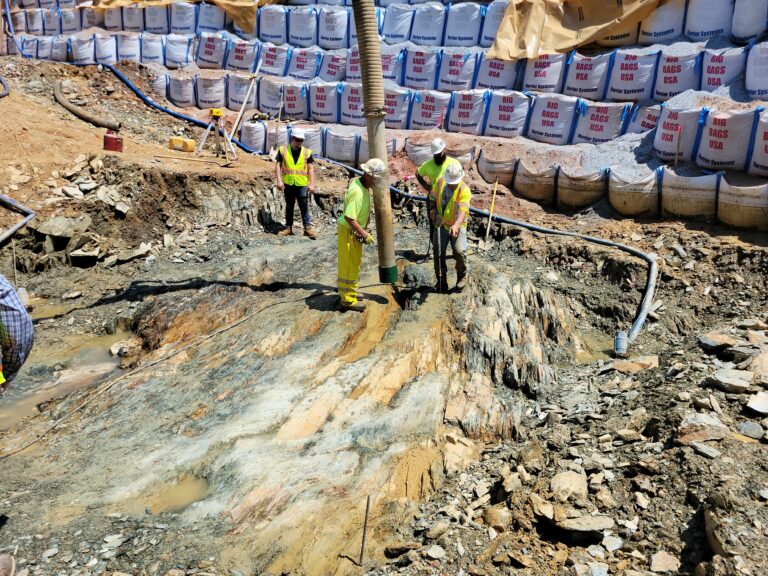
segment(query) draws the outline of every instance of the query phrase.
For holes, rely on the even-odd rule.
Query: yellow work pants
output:
[[[338,226],[338,290],[342,305],[349,306],[357,304],[358,281],[362,255],[362,244],[358,242],[352,230],[347,226],[340,224]]]

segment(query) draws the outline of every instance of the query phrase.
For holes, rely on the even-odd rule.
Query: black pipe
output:
[[[117,132],[121,128],[121,123],[101,118],[71,103],[63,94],[61,90],[62,86],[62,81],[57,81],[54,86],[54,97],[56,101],[75,116],[98,127],[105,128]]]
[[[20,229],[28,224],[35,216],[35,212],[12,199],[4,195],[0,194],[0,206],[12,211],[26,216],[23,220],[15,224],[0,235],[0,248],[4,247],[8,242],[16,233]]]

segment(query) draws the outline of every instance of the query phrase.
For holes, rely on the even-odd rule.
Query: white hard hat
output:
[[[464,176],[464,171],[460,164],[458,162],[452,163],[446,168],[444,175],[447,184],[452,185],[458,184]]]
[[[437,155],[444,151],[446,147],[446,143],[440,138],[435,138],[431,143],[431,151],[433,155]]]
[[[372,158],[360,166],[364,173],[372,174],[386,171],[386,166],[384,162],[380,159],[376,158]]]
[[[305,138],[305,133],[304,129],[297,127],[298,128],[293,128],[291,132],[291,137],[303,141]]]

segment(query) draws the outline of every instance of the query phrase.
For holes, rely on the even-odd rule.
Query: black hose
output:
[[[79,118],[96,126],[117,132],[121,128],[121,123],[101,118],[71,103],[63,94],[61,90],[62,86],[62,81],[57,81],[54,86],[54,98],[58,103],[74,115]]]

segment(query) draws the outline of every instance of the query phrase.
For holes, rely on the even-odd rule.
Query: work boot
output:
[[[344,312],[348,311],[361,312],[365,312],[365,306],[362,302],[358,302],[351,305],[341,304],[341,310]]]
[[[284,227],[281,231],[277,233],[277,235],[282,237],[289,236],[293,235],[293,232],[292,227]]]
[[[463,291],[466,286],[466,276],[462,276],[462,277],[457,278],[456,291],[460,292]]]
[[[314,229],[313,227],[309,226],[304,229],[304,236],[306,236],[313,240],[317,238],[317,234]]]
[[[0,556],[0,576],[14,576],[15,572],[16,563],[14,557],[10,555],[4,554]]]

